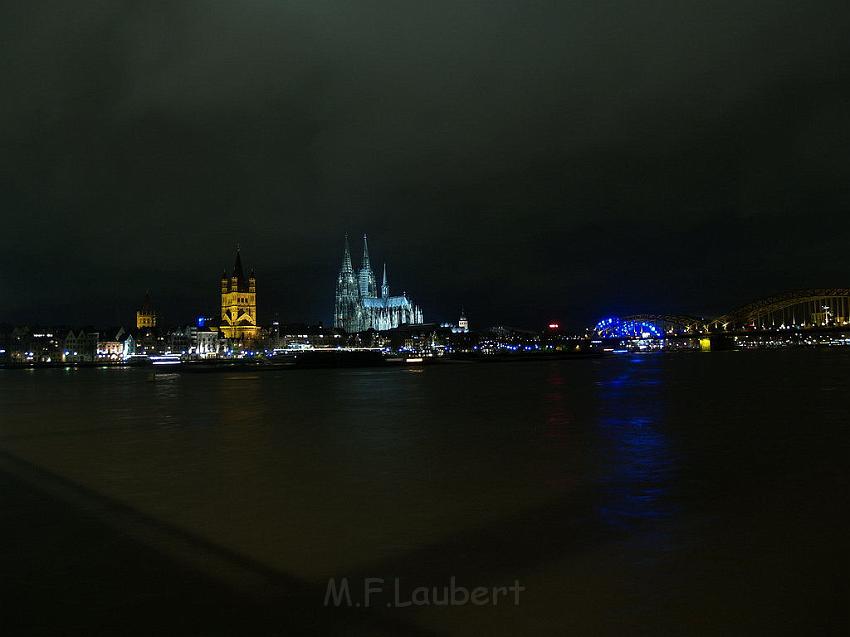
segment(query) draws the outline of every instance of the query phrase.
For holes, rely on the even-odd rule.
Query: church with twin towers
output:
[[[386,330],[407,324],[420,324],[424,322],[422,312],[404,293],[399,296],[390,296],[386,265],[383,266],[382,286],[378,289],[375,276],[370,261],[366,236],[363,237],[363,251],[359,269],[353,269],[347,234],[346,234],[342,265],[337,281],[334,317],[334,327],[350,332],[357,332],[371,329],[378,330]]]

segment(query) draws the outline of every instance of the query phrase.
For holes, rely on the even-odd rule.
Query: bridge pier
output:
[[[718,351],[733,349],[733,340],[731,336],[726,334],[711,334],[700,338],[700,347],[701,351]]]

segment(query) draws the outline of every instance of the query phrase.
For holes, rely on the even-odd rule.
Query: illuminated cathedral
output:
[[[365,234],[363,238],[363,252],[360,267],[356,272],[353,268],[347,235],[346,235],[342,266],[337,281],[335,303],[334,326],[352,333],[370,329],[387,330],[406,324],[423,324],[423,312],[404,294],[390,297],[386,266],[384,263],[381,290],[377,289],[376,279],[370,263],[367,240]]]

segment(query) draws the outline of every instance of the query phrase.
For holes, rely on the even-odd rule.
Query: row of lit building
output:
[[[190,358],[211,358],[272,353],[276,351],[305,348],[371,347],[405,349],[473,347],[468,340],[457,336],[469,333],[469,323],[462,311],[457,324],[424,324],[421,311],[404,295],[390,296],[385,267],[381,289],[377,291],[364,236],[364,255],[360,270],[354,272],[346,239],[341,288],[338,281],[334,326],[328,329],[322,325],[282,325],[276,322],[262,326],[257,319],[257,279],[253,269],[246,276],[238,246],[232,271],[222,273],[220,281],[220,316],[201,318],[191,325],[163,326],[148,293],[135,315],[135,327],[89,328],[13,326],[0,327],[0,363],[74,363],[119,362],[141,357],[170,354]]]

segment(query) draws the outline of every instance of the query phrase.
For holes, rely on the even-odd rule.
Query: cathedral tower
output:
[[[360,296],[364,298],[372,298],[377,297],[377,288],[375,276],[372,270],[369,257],[367,238],[364,233],[363,240],[363,253],[361,261],[361,266],[358,275],[358,280]]]
[[[334,319],[334,327],[348,331],[356,331],[356,327],[359,321],[359,293],[358,282],[353,269],[347,233],[345,238],[343,259],[341,269],[338,277],[336,289]]]
[[[259,334],[256,311],[256,281],[253,269],[248,277],[245,277],[239,248],[237,248],[232,275],[228,278],[224,272],[221,279],[221,331],[225,338],[243,341],[252,341],[258,338]]]

